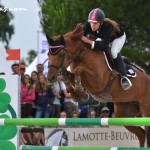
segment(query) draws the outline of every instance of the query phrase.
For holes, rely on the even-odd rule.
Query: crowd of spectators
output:
[[[114,111],[114,107],[113,103],[107,103],[105,104],[101,103],[95,104],[77,101],[71,98],[71,94],[67,91],[67,88],[62,75],[58,75],[57,80],[52,86],[48,81],[47,78],[43,73],[44,72],[44,68],[43,64],[37,64],[36,69],[37,70],[33,70],[31,74],[25,74],[26,69],[25,65],[21,64],[21,65],[14,63],[11,67],[13,76],[17,74],[21,76],[20,97],[21,110],[20,117],[23,118],[33,117],[34,118],[57,118],[61,117],[61,113],[66,113],[66,117],[69,118],[86,118],[107,117],[112,117],[112,115]]]

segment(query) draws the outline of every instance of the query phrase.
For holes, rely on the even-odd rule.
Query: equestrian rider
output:
[[[127,78],[125,66],[124,62],[121,57],[120,52],[124,44],[126,39],[126,35],[122,28],[114,21],[108,18],[105,18],[105,14],[104,13],[101,9],[97,8],[95,9],[94,9],[90,12],[88,17],[88,21],[84,23],[84,35],[82,38],[83,41],[90,44],[92,49],[97,50],[106,51],[108,48],[110,43],[112,44],[111,49],[111,53],[116,69],[121,75],[121,85],[124,90],[128,90],[132,85],[131,81]],[[97,38],[95,41],[87,38],[88,35],[92,35]]]

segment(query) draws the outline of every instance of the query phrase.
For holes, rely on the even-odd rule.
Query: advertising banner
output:
[[[19,99],[20,101],[20,77],[17,75],[0,75],[0,118],[16,118],[20,117],[20,113],[19,108],[20,104]],[[17,148],[18,142],[18,131],[17,126],[0,126],[0,146],[2,150],[7,150],[5,149],[12,150],[18,150],[18,146]]]
[[[88,146],[107,147],[139,147],[139,142],[136,136],[124,128],[125,127],[112,126],[108,127],[101,127],[85,128],[81,127],[75,128],[46,128],[44,129],[45,133],[45,146]]]

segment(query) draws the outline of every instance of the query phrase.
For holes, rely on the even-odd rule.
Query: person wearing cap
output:
[[[97,51],[106,51],[109,47],[110,43],[111,45],[111,49],[110,49],[114,64],[116,68],[117,72],[119,72],[121,76],[121,85],[124,90],[127,90],[131,88],[132,84],[130,80],[128,78],[126,74],[126,70],[125,67],[124,62],[120,54],[120,52],[124,44],[126,39],[126,35],[124,31],[119,25],[118,23],[113,20],[109,19],[110,18],[105,18],[105,14],[102,9],[97,8],[95,9],[94,9],[90,12],[88,17],[88,21],[85,22],[83,26],[84,30],[84,36],[80,39],[86,43],[90,44],[92,49],[96,50]],[[94,37],[95,39],[96,40],[92,40],[86,37]]]
[[[20,68],[21,81],[22,83],[26,69],[24,64],[20,64],[19,68]]]
[[[100,117],[103,118],[109,118],[109,108],[107,107],[103,107],[101,111]]]
[[[20,64],[20,74],[23,75],[24,75],[26,70],[25,66],[26,65]]]

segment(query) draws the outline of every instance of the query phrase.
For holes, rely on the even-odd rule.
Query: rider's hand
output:
[[[84,42],[90,44],[91,46],[93,41],[84,36],[82,36],[81,40]]]

